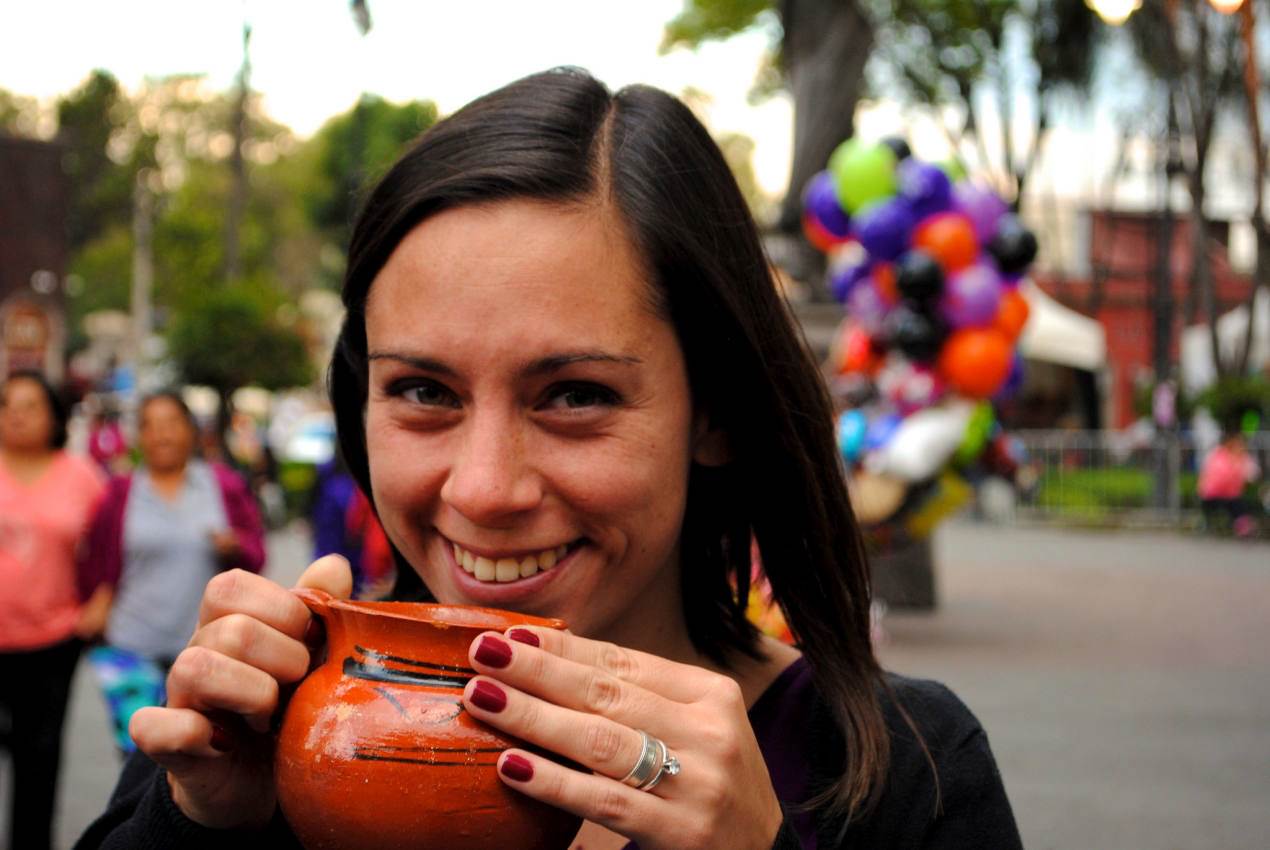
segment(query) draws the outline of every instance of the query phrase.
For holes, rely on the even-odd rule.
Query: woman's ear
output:
[[[712,425],[708,416],[703,413],[698,413],[695,418],[693,430],[693,447],[692,458],[695,463],[708,467],[717,467],[725,465],[731,461],[731,453],[726,432]]]

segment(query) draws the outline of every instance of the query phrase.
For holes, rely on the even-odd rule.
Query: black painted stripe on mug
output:
[[[386,661],[433,670],[467,674],[472,676],[476,675],[476,671],[472,668],[457,666],[436,664],[383,653],[357,645],[355,645],[354,650],[376,661]]]
[[[457,676],[431,675],[426,673],[406,670],[391,669],[376,665],[369,665],[350,657],[344,660],[343,669],[344,675],[373,681],[420,686],[446,688],[462,690],[472,676]]]
[[[413,758],[390,756],[382,756],[354,753],[353,758],[357,760],[362,760],[412,764],[420,766],[455,767],[491,767],[496,766],[498,760],[488,761],[434,761],[423,758]]]

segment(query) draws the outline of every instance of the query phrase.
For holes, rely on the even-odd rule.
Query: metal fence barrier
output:
[[[1013,519],[1074,522],[1109,525],[1142,524],[1216,530],[1213,517],[1205,517],[1195,488],[1199,471],[1209,446],[1197,446],[1191,434],[1167,433],[1145,435],[1131,431],[1023,431],[1012,432],[1021,462],[1013,493],[1006,495],[980,487],[979,509],[990,518],[1008,521]],[[1248,504],[1260,523],[1262,535],[1266,535],[1267,474],[1270,470],[1270,431],[1261,431],[1248,438],[1248,449],[1261,470],[1261,480],[1245,491]]]

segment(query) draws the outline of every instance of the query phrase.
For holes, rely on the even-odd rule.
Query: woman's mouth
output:
[[[577,543],[564,544],[548,549],[511,556],[489,557],[472,553],[456,543],[452,544],[455,561],[462,569],[480,582],[491,583],[508,583],[527,578],[554,568],[559,561],[563,560]]]

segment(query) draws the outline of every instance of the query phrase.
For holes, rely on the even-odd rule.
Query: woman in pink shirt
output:
[[[77,554],[104,486],[103,474],[88,460],[65,453],[67,410],[51,387],[38,372],[17,372],[7,378],[0,389],[0,710],[10,716],[11,726],[7,744],[13,761],[9,847],[36,850],[49,848],[63,723],[70,684],[87,626],[77,587]]]
[[[1226,514],[1235,533],[1242,537],[1249,536],[1255,529],[1256,524],[1249,505],[1243,494],[1247,484],[1256,480],[1259,475],[1257,464],[1247,451],[1243,435],[1238,432],[1232,432],[1206,457],[1200,472],[1197,489],[1206,519],[1219,512]]]

